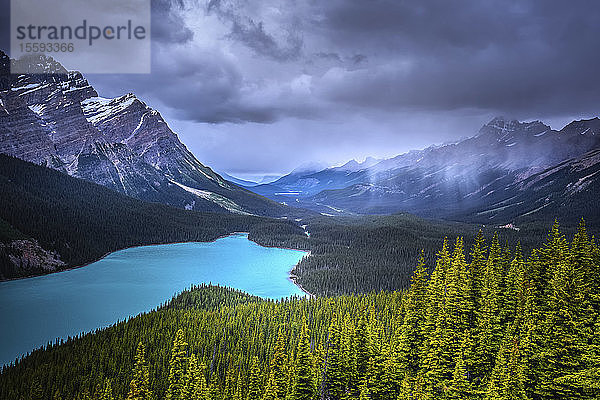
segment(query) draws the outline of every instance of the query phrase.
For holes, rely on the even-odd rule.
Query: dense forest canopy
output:
[[[519,245],[507,248],[495,235],[488,241],[479,233],[467,249],[461,236],[452,241],[444,240],[433,265],[428,266],[425,257],[420,257],[409,289],[402,291],[269,301],[224,288],[201,286],[184,292],[159,309],[101,331],[47,346],[0,373],[0,396],[4,399],[246,399],[250,400],[303,399],[598,399],[600,392],[600,250],[582,224],[572,240],[568,242],[555,223],[544,244],[525,257]]]

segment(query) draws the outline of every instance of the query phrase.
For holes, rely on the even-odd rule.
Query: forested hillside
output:
[[[302,260],[294,272],[298,277],[298,282],[311,293],[322,295],[334,295],[386,290],[390,291],[406,288],[422,250],[428,265],[434,265],[437,251],[441,246],[445,237],[454,237],[461,236],[465,238],[465,246],[470,247],[478,231],[482,230],[486,237],[491,238],[495,231],[499,231],[499,243],[513,247],[520,242],[525,254],[544,242],[550,225],[536,223],[521,226],[517,229],[481,225],[465,224],[419,218],[409,214],[400,214],[391,216],[327,217],[310,218],[306,220],[310,234],[307,247],[311,252],[311,256]],[[565,229],[568,236],[572,238],[577,226]]]
[[[0,374],[0,395],[2,399],[236,399],[252,400],[299,399],[597,399],[600,395],[600,335],[600,250],[582,225],[569,243],[555,224],[544,245],[525,258],[520,249],[501,246],[496,235],[489,241],[477,234],[472,247],[465,248],[463,238],[444,242],[429,273],[424,257],[417,265],[409,291],[387,292],[329,298],[293,298],[278,302],[263,300],[219,287],[197,287],[180,295],[163,307],[107,329],[40,350]]]
[[[63,263],[57,269],[81,265],[95,260],[110,252],[131,246],[188,241],[209,241],[236,231],[251,232],[252,239],[259,240],[254,232],[264,223],[280,232],[294,233],[301,238],[304,231],[290,221],[243,215],[202,213],[184,210],[160,204],[140,201],[93,183],[71,177],[65,174],[0,154],[0,279],[12,278],[48,272],[37,265],[39,261],[32,252],[55,252]],[[25,242],[14,241],[30,239]],[[38,242],[41,248],[35,247]]]

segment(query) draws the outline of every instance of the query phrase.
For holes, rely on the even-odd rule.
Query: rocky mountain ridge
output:
[[[483,126],[476,135],[456,142],[408,152],[365,168],[344,169],[330,168],[305,174],[288,175],[269,185],[257,186],[254,190],[276,200],[316,210],[325,214],[383,214],[399,212],[409,212],[423,216],[484,223],[496,222],[509,223],[514,220],[540,214],[536,211],[551,193],[540,189],[534,183],[549,170],[573,163],[593,164],[591,155],[600,147],[600,118],[574,121],[558,131],[539,121],[523,122],[498,117]],[[565,187],[578,187],[579,175],[565,172],[561,167],[563,179],[544,183],[553,190],[554,198],[544,209],[546,213],[565,203],[557,197],[587,197],[597,175],[585,179],[585,187],[575,192]],[[567,177],[573,181],[564,181]]]
[[[228,181],[198,161],[169,127],[158,111],[152,109],[131,93],[112,99],[102,98],[80,73],[67,71],[51,59],[43,57],[30,62],[48,63],[48,74],[10,75],[10,58],[1,52],[0,57],[0,152],[59,170],[73,176],[94,182],[139,199],[167,204],[192,210],[275,216],[285,216],[289,210],[277,203],[257,195]]]

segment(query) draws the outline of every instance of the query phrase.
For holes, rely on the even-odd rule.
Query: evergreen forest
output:
[[[93,333],[50,344],[1,371],[0,378],[1,399],[104,400],[198,400],[233,399],[238,400],[447,399],[600,399],[600,249],[582,223],[569,240],[555,223],[542,246],[525,252],[520,244],[506,246],[496,234],[486,238],[482,231],[471,238],[467,247],[464,237],[443,240],[431,264],[423,252],[414,268],[408,289],[348,295],[290,298],[278,301],[263,300],[231,289],[204,285],[191,288],[156,310]]]

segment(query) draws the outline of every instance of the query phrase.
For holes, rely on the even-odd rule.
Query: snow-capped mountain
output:
[[[330,168],[308,174],[285,177],[269,185],[255,188],[259,192],[278,200],[286,198],[288,203],[308,207],[328,214],[351,213],[381,213],[410,212],[425,216],[482,222],[509,219],[531,212],[539,206],[541,190],[534,189],[535,185],[522,185],[550,169],[578,159],[588,152],[600,148],[600,122],[598,118],[573,122],[557,132],[539,121],[525,122],[496,118],[481,128],[475,136],[452,143],[409,152],[374,164],[366,168],[357,168],[355,163],[349,162],[350,168]],[[574,195],[564,188],[555,187],[564,196]],[[517,212],[499,212],[513,207]],[[518,197],[520,207],[512,206]]]
[[[13,75],[9,74],[10,60],[4,53],[0,53],[0,152],[60,170],[70,175],[92,181],[139,199],[168,204],[182,208],[206,211],[282,216],[287,214],[282,206],[229,182],[197,160],[183,144],[157,111],[152,109],[131,93],[112,99],[101,97],[79,72],[68,72],[50,58],[40,57],[30,61],[46,65],[47,75]]]

